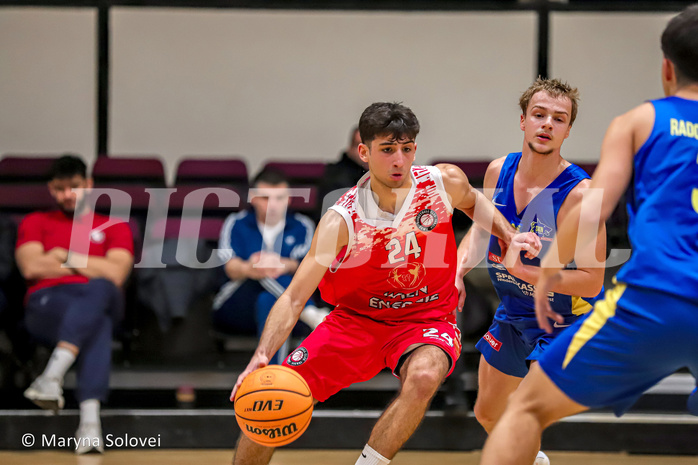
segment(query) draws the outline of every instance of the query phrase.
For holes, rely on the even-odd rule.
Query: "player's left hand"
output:
[[[561,275],[560,270],[546,269],[541,269],[540,276],[535,286],[534,296],[536,317],[539,327],[548,333],[552,333],[552,327],[549,320],[551,319],[560,324],[564,324],[564,318],[558,313],[552,310],[549,302],[548,295],[552,289],[561,279]]]

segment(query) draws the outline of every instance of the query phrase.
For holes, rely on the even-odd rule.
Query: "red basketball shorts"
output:
[[[450,359],[449,376],[461,351],[460,332],[455,323],[455,318],[451,315],[440,320],[428,320],[417,322],[379,322],[363,316],[335,308],[327,317],[286,359],[282,364],[297,371],[307,382],[315,399],[323,401],[342,389],[354,383],[366,381],[372,378],[385,368],[390,368],[395,376],[399,377],[396,369],[408,347],[414,344],[430,344],[441,348]]]

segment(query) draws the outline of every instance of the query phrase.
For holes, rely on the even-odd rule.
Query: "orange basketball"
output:
[[[237,421],[241,429],[251,440],[262,445],[274,447],[286,445],[297,439],[307,428],[311,420],[313,408],[313,398],[308,385],[301,375],[289,368],[279,365],[270,365],[254,371],[246,377],[237,392],[234,405]]]

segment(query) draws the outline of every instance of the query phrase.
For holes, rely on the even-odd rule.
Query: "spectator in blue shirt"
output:
[[[272,306],[289,284],[299,264],[310,248],[315,226],[310,218],[288,210],[289,198],[289,183],[281,172],[264,169],[253,179],[251,194],[251,209],[232,214],[226,220],[221,230],[218,251],[219,255],[225,262],[224,270],[228,279],[222,286],[213,301],[213,327],[219,331],[232,334],[253,333],[260,335]],[[324,313],[309,302],[301,317],[301,321],[313,328],[323,319]],[[283,354],[283,347],[269,363],[280,363],[279,356]]]

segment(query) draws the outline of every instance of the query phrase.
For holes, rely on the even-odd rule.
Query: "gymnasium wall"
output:
[[[0,155],[13,153],[30,154],[75,152],[89,160],[93,159],[96,149],[96,10],[85,9],[0,8]]]
[[[109,152],[113,155],[161,155],[171,176],[181,156],[244,156],[252,173],[268,159],[333,160],[346,143],[349,130],[367,104],[379,100],[399,100],[412,107],[422,123],[417,159],[424,162],[437,158],[491,159],[521,148],[518,97],[536,75],[537,18],[533,11],[489,12],[384,12],[134,8],[112,8],[110,29],[111,57]],[[90,161],[96,151],[96,12],[90,8],[0,8],[0,154],[78,152]],[[661,96],[659,35],[670,15],[663,13],[602,13],[552,12],[551,21],[550,71],[581,88],[580,115],[562,154],[575,161],[596,161],[603,134],[612,117],[647,98]]]

